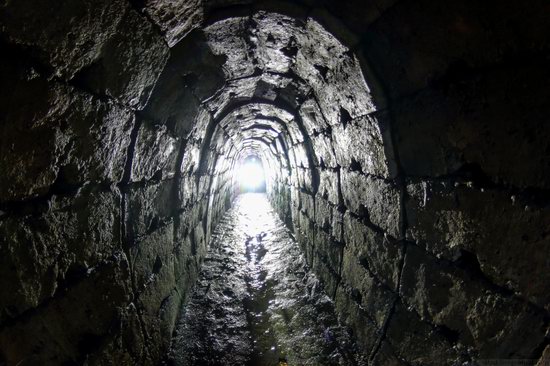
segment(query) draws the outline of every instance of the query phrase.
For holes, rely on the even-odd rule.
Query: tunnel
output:
[[[314,0],[0,0],[1,93],[0,109],[0,366],[49,365],[388,365],[550,365],[550,62],[550,7],[546,1]]]

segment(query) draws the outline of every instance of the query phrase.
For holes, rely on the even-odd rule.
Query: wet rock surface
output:
[[[235,206],[224,216],[213,235],[209,251],[205,258],[197,285],[176,328],[168,365],[225,365],[229,364],[248,365],[356,365],[362,364],[349,333],[337,322],[333,304],[315,275],[310,272],[299,247],[287,228],[276,216],[264,194],[249,193],[238,197]]]
[[[325,300],[303,263],[311,267],[334,302],[338,318],[351,327],[358,348],[368,356],[370,365],[469,365],[485,359],[548,359],[550,338],[550,172],[549,36],[548,5],[546,0],[485,2],[287,0],[62,0],[58,1],[0,0],[0,47],[2,54],[0,112],[0,365],[156,365],[168,351],[180,306],[189,298],[214,228],[238,192],[232,167],[249,154],[258,156],[267,168],[267,194],[276,212],[295,235],[304,256],[281,256],[282,267],[268,267],[275,254],[265,245],[279,228],[232,238],[241,244],[232,273],[210,257],[206,269],[220,277],[219,300],[227,301],[227,310],[210,319],[235,344],[231,363],[277,362],[281,355],[296,363],[348,362],[346,353],[318,340],[332,316],[323,317]],[[225,287],[229,280],[240,283],[240,292],[223,294]],[[206,338],[209,329],[199,317],[194,326]],[[219,339],[219,353],[210,345],[202,350],[210,356],[224,353]],[[291,329],[312,329],[311,337],[290,333]],[[226,333],[224,319],[234,319],[233,333]],[[277,352],[251,357],[275,344]],[[217,303],[193,302],[202,311]],[[276,271],[292,268],[287,277]]]

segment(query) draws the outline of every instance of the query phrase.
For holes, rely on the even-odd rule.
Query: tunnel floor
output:
[[[314,274],[309,271],[298,244],[273,210],[265,195],[260,193],[246,193],[238,197],[233,208],[226,213],[213,234],[209,249],[204,261],[198,281],[177,325],[169,357],[168,365],[245,365],[249,366],[292,365],[354,365],[361,364],[350,335],[337,321],[332,303]]]

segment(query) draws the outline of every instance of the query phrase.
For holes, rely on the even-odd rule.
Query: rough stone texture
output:
[[[0,6],[0,42],[4,62],[1,73],[0,124],[0,364],[83,364],[154,365],[166,351],[179,310],[190,292],[216,223],[239,191],[233,172],[241,158],[256,154],[268,168],[267,194],[282,219],[294,232],[308,263],[323,280],[341,320],[353,330],[357,344],[372,365],[435,365],[472,362],[485,358],[541,358],[548,354],[549,297],[548,196],[550,166],[548,117],[548,11],[546,3],[451,1],[338,1],[252,2],[247,0],[107,2],[82,0],[52,4],[5,0]]]
[[[313,99],[307,99],[301,106],[299,112],[302,122],[306,130],[307,134],[311,136],[317,133],[319,133],[327,129],[329,126],[322,113],[317,102]],[[335,150],[338,147],[334,146]]]
[[[316,155],[315,160],[319,166],[325,166],[331,168],[336,168],[340,165],[337,164],[335,154],[333,150],[333,143],[330,138],[330,137],[323,134],[318,135],[313,137],[312,142],[313,149]]]
[[[400,194],[393,182],[389,182],[370,176],[365,176],[358,172],[342,170],[341,175],[341,186],[343,199],[346,206],[355,214],[367,217],[370,222],[386,231],[387,233],[395,238],[399,238],[400,210]]]
[[[223,73],[220,69],[224,61],[222,57],[215,56],[205,43],[204,34],[193,32],[171,49],[169,59],[152,92],[151,97],[144,111],[147,117],[161,124],[165,124],[178,136],[186,137],[196,123],[194,120],[197,115],[199,103],[206,98],[211,96],[222,87],[224,82]]]
[[[380,345],[373,357],[371,362],[376,365],[385,366],[401,366],[407,364],[403,360],[398,357],[393,349],[387,341],[383,340]]]
[[[375,110],[372,102],[368,87],[365,82],[360,68],[357,59],[349,56],[348,49],[329,33],[318,23],[309,18],[305,26],[305,32],[296,34],[296,42],[299,47],[294,68],[296,73],[308,82],[312,87],[324,116],[330,125],[339,124],[340,109],[344,109],[352,118],[364,115]]]
[[[546,331],[548,324],[544,316],[544,312],[521,300],[501,291],[485,281],[461,268],[454,267],[444,260],[438,260],[424,252],[416,246],[409,246],[405,257],[400,292],[404,300],[415,308],[422,319],[430,319],[437,325],[451,330],[459,346],[470,347],[481,350],[476,356],[483,358],[529,358],[538,346]],[[492,311],[500,313],[498,320],[490,316]]]
[[[134,274],[133,283],[136,299],[136,304],[141,311],[142,321],[147,324],[149,329],[146,334],[146,340],[149,344],[148,351],[152,360],[161,358],[170,342],[170,338],[175,322],[175,317],[179,306],[171,306],[167,302],[171,299],[171,295],[176,289],[176,283],[173,251],[174,247],[173,224],[171,223],[156,230],[145,237],[130,248],[130,264]]]
[[[18,57],[8,61],[1,72],[2,84],[11,89],[11,94],[6,98],[2,98],[2,133],[0,137],[0,167],[3,173],[0,177],[0,201],[15,200],[45,194],[56,179],[63,184],[80,184],[86,181],[103,182],[118,182],[122,177],[128,147],[130,143],[129,132],[134,123],[134,117],[130,112],[110,102],[104,102],[95,97],[59,83],[46,81],[28,64],[18,64]],[[10,108],[14,105],[21,105],[18,109]]]
[[[160,28],[164,33],[167,43],[171,47],[176,44],[192,30],[198,27],[203,19],[202,0],[172,0],[168,1],[156,0],[146,0],[143,5],[145,11],[150,17]]]
[[[173,214],[176,209],[173,205],[176,181],[172,180],[166,180],[164,181],[147,183],[145,186],[141,185],[130,186],[127,190],[125,197],[126,231],[127,239],[131,242],[143,236],[147,233],[153,232],[160,226]]]
[[[1,31],[11,42],[30,48],[31,52],[49,67],[53,69],[55,74],[65,79],[69,79],[82,68],[87,66],[100,57],[101,49],[106,42],[114,35],[121,20],[128,7],[125,1],[97,1],[93,0],[65,1],[59,1],[54,4],[44,1],[40,2],[30,1],[3,2],[0,6]]]
[[[376,346],[376,342],[379,337],[376,325],[375,325],[361,305],[356,302],[353,298],[352,292],[347,290],[344,286],[339,286],[335,297],[336,309],[341,320],[350,326],[356,339],[359,347],[368,355],[372,349]]]
[[[157,179],[162,178],[171,178],[175,173],[179,143],[178,139],[172,136],[164,125],[158,126],[153,125],[148,121],[142,121],[137,135],[130,179],[133,181],[148,180],[157,174]]]
[[[465,250],[475,263],[492,282],[516,292],[527,299],[548,308],[550,301],[546,287],[549,281],[547,257],[550,252],[550,241],[547,236],[547,229],[550,218],[547,208],[535,206],[523,196],[517,196],[496,190],[481,190],[462,184],[455,185],[448,182],[425,182],[408,186],[409,198],[406,205],[410,225],[407,231],[407,236],[416,241],[427,250],[439,256],[452,260],[459,260]],[[504,217],[513,217],[514,221],[503,221]],[[432,222],[431,226],[425,226],[423,222]]]
[[[124,14],[118,26],[117,31],[109,40],[102,45],[98,59],[92,64],[79,72],[75,79],[78,84],[99,94],[115,98],[122,103],[140,109],[144,107],[149,97],[155,83],[166,63],[168,56],[168,48],[149,22],[133,9],[129,8]]]
[[[433,326],[421,321],[417,314],[398,301],[393,312],[385,334],[385,338],[389,344],[395,351],[400,358],[404,359],[413,364],[432,365],[449,365],[464,362],[466,358],[454,347],[454,342],[443,335]]]
[[[1,73],[2,87],[13,91],[2,102],[0,203],[0,242],[2,279],[0,309],[0,363],[14,364],[157,364],[168,348],[176,319],[194,281],[207,246],[211,230],[234,194],[227,168],[217,169],[212,165],[200,175],[196,174],[200,161],[220,162],[217,151],[193,150],[194,142],[207,137],[208,118],[198,119],[198,100],[187,102],[191,93],[214,93],[204,85],[192,84],[176,99],[170,94],[179,87],[164,78],[155,91],[154,104],[137,118],[122,104],[143,109],[166,60],[168,49],[146,18],[129,8],[121,8],[118,27],[97,48],[94,60],[77,60],[52,72],[67,79],[77,72],[70,85],[60,79],[48,79],[27,50],[9,44],[4,47],[11,52]],[[182,56],[172,58],[170,70],[177,69],[182,80],[191,72],[201,75],[195,62],[178,64]],[[55,68],[61,56],[53,54],[50,67]],[[193,182],[189,193],[183,181]],[[215,182],[209,177],[215,173],[219,175]],[[208,197],[219,196],[209,205]],[[178,105],[183,98],[187,104]]]
[[[207,39],[209,45],[215,55],[224,55],[226,58],[223,68],[226,79],[233,79],[251,75],[254,71],[256,61],[253,55],[248,54],[247,40],[242,36],[246,34],[248,19],[244,18],[230,18],[216,23],[206,28],[205,32]]]
[[[400,275],[400,262],[403,256],[403,244],[395,242],[383,234],[370,228],[357,219],[346,213],[344,216],[344,236],[346,244],[345,255],[347,251],[351,261],[359,261],[372,272],[376,274],[382,282],[394,290],[397,288]]]
[[[4,216],[0,222],[1,257],[1,277],[6,281],[0,289],[0,297],[1,321],[16,317],[27,310],[38,306],[97,265],[102,260],[108,258],[120,239],[118,210],[120,197],[117,193],[84,187],[76,195],[62,196],[54,196],[50,202],[48,211],[38,215],[26,214]],[[74,206],[82,208],[77,213],[70,210]],[[95,227],[102,227],[97,231]]]
[[[377,330],[381,331],[388,317],[396,297],[395,293],[381,282],[372,271],[376,271],[376,267],[371,269],[364,259],[357,255],[352,249],[345,247],[343,255],[342,272],[342,288],[349,292],[353,300],[365,311],[365,315],[375,325]],[[342,305],[340,305],[341,313],[346,308]]]
[[[393,178],[397,173],[397,169],[394,162],[393,148],[389,138],[383,138],[384,134],[389,136],[387,117],[382,116],[377,118],[369,115],[345,122],[333,128],[332,133],[334,141],[334,147],[338,164],[346,169],[356,165],[363,173],[385,178]]]
[[[48,302],[47,306],[42,306],[31,312],[18,322],[4,327],[0,333],[0,347],[7,364],[56,364],[85,362],[92,354],[100,352],[104,343],[109,341],[115,331],[117,323],[120,324],[121,313],[124,311],[120,306],[130,301],[128,263],[124,254],[117,254],[97,264],[97,267],[88,272],[84,272],[75,282]],[[97,300],[97,294],[101,294],[101,301]]]
[[[544,122],[548,113],[546,98],[548,86],[539,81],[548,77],[548,70],[537,57],[525,61],[525,65],[508,64],[462,83],[424,91],[404,100],[396,106],[395,115],[396,144],[403,167],[408,174],[415,176],[437,176],[456,172],[465,167],[473,167],[487,180],[495,183],[512,185],[521,188],[531,187],[548,188],[549,184],[547,173],[549,156],[549,137]]]
[[[339,177],[337,172],[328,170],[320,170],[320,178],[318,190],[318,195],[322,197],[327,200],[334,205],[338,205],[340,203],[339,190]]]

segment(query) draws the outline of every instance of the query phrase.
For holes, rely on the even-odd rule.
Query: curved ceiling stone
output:
[[[300,80],[312,88],[315,96],[319,101],[325,115],[332,120],[338,120],[339,106],[347,110],[352,118],[370,113],[375,110],[369,89],[365,82],[358,60],[349,49],[344,46],[313,19],[309,18],[304,21],[277,14],[259,11],[250,17],[238,17],[221,20],[205,28],[206,39],[214,54],[225,57],[223,68],[226,78],[230,80],[264,73],[277,74]],[[254,88],[249,85],[249,96]]]

